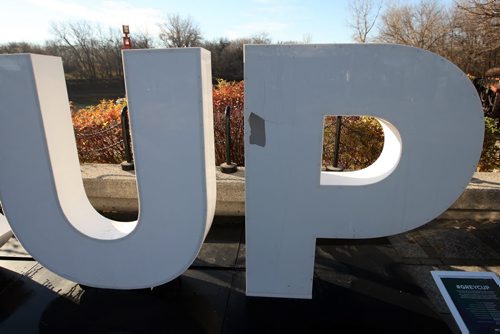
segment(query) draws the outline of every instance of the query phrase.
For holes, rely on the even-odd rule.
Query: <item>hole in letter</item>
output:
[[[324,126],[320,184],[325,185],[365,185],[378,182],[391,174],[398,164],[401,156],[402,144],[400,135],[396,128],[390,123],[381,119],[365,116],[328,116],[324,117]],[[340,136],[337,135],[338,121],[340,119]]]

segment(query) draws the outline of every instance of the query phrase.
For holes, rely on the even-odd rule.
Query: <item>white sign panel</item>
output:
[[[245,47],[245,124],[247,295],[304,298],[311,298],[316,238],[372,238],[401,233],[420,226],[441,214],[458,198],[470,180],[480,156],[484,127],[480,101],[470,80],[452,63],[432,53],[414,48],[395,45],[285,45],[263,46],[251,45]],[[383,127],[385,139],[383,153],[371,167],[353,172],[321,172],[324,115],[366,115],[376,117]]]
[[[126,289],[152,287],[173,279],[183,273],[196,257],[213,219],[216,197],[210,55],[207,51],[198,48],[128,51],[123,54],[136,168],[140,209],[138,222],[123,223],[107,219],[96,212],[87,199],[82,181],[71,120],[61,59],[57,57],[30,55],[0,55],[0,177],[0,195],[4,210],[14,232],[28,252],[50,270],[71,280],[94,287]]]
[[[451,271],[432,271],[431,274],[437,286],[462,333],[466,334],[471,333],[496,333],[500,332],[500,280],[496,274],[492,272],[473,272]]]

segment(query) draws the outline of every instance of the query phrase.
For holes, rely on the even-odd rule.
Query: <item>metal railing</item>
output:
[[[231,106],[226,106],[224,115],[225,119],[225,162],[220,165],[221,171],[223,173],[235,173],[237,170],[237,165],[231,161],[231,126],[230,122],[231,116]]]
[[[342,122],[342,116],[336,116],[336,128],[334,146],[333,158],[332,165],[327,165],[326,168],[327,171],[333,171],[340,172],[344,170],[342,167],[339,167],[340,142]]]
[[[129,122],[128,110],[128,106],[124,106],[121,113],[121,117],[122,135],[123,139],[122,140],[124,146],[125,158],[126,160],[123,162],[121,164],[122,169],[127,171],[134,170],[135,166],[134,167],[133,156],[131,146],[131,140]]]

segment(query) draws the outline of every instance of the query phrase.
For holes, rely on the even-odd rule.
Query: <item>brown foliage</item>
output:
[[[359,170],[367,167],[373,163],[379,157],[383,147],[383,142],[384,138],[383,131],[379,123],[373,117],[359,116],[351,116],[347,117],[342,117],[339,156],[339,166],[347,170]],[[332,165],[334,150],[334,144],[337,118],[334,116],[326,116],[324,124],[323,151],[323,157],[322,162],[324,166]]]
[[[244,85],[243,81],[237,82],[228,82],[223,80],[219,80],[217,85],[213,90],[214,134],[215,132],[215,150],[216,164],[219,165],[225,161],[225,145],[226,141],[225,134],[225,121],[224,112],[227,105],[232,108],[230,121],[231,125],[231,161],[239,165],[244,165]]]
[[[120,163],[124,158],[120,118],[120,114],[124,104],[117,104],[109,100],[103,100],[99,105],[90,107],[77,111],[73,116],[73,121],[77,143],[80,162]],[[231,147],[232,161],[240,166],[244,165],[244,82],[228,82],[220,80],[213,90],[213,102],[216,164],[218,165],[225,161],[225,124],[224,111],[227,105],[232,108],[231,119]],[[380,125],[374,118],[362,116],[342,117],[339,165],[347,170],[359,170],[371,165],[379,156],[383,147],[384,134]],[[500,133],[493,119],[486,118],[486,131],[483,152],[478,167],[479,171],[491,171],[499,168],[499,148],[497,144],[500,140]],[[326,116],[324,124],[323,151],[322,162],[323,166],[331,165],[333,160],[336,116]]]
[[[85,108],[73,113],[72,117],[76,140],[79,158],[81,163],[87,162],[90,163],[119,163],[123,161],[124,153],[120,115],[124,104],[117,104],[111,100],[102,100],[98,105]]]

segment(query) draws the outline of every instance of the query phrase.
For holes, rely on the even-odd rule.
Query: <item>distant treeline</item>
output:
[[[497,0],[458,0],[448,7],[436,0],[422,0],[418,3],[408,4],[386,1],[390,5],[385,5],[384,0],[353,0],[349,2],[351,15],[350,25],[353,32],[353,40],[363,43],[368,42],[394,43],[414,46],[434,52],[452,61],[466,73],[476,76],[483,76],[489,68],[500,67],[500,7]],[[14,42],[0,45],[0,53],[32,53],[53,55],[62,57],[67,79],[82,80],[93,82],[100,80],[115,81],[123,79],[123,73],[121,53],[123,42],[121,30],[107,28],[88,22],[83,21],[52,24],[53,39],[41,45],[37,45],[24,42]],[[234,81],[243,80],[243,44],[271,44],[271,38],[265,32],[253,37],[230,40],[226,38],[205,40],[196,24],[189,18],[184,18],[177,15],[169,15],[160,25],[160,34],[155,36],[142,32],[132,30],[130,35],[134,48],[174,47],[201,46],[211,52],[213,78]],[[302,41],[277,42],[285,44],[308,43],[312,37],[306,34]],[[378,27],[376,35],[372,36],[374,27]]]
[[[103,80],[113,82],[123,79],[122,55],[123,43],[122,34],[120,30],[105,29],[100,26],[87,22],[77,22],[52,25],[52,31],[56,38],[46,41],[44,45],[40,45],[24,42],[13,42],[0,45],[0,53],[30,53],[52,55],[62,57],[67,80],[85,80],[91,82]],[[213,78],[219,78],[229,81],[238,81],[243,80],[243,44],[255,44],[270,43],[270,39],[264,34],[249,38],[230,40],[223,38],[212,41],[204,41],[198,37],[186,45],[178,46],[174,45],[170,46],[147,34],[139,32],[131,32],[131,36],[133,48],[138,49],[160,47],[200,46],[211,51],[212,69]]]

